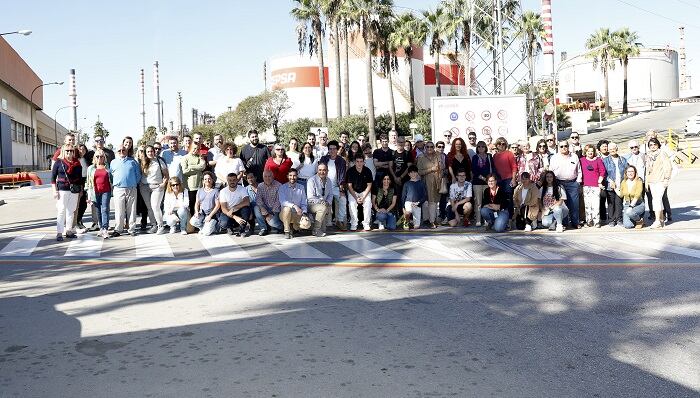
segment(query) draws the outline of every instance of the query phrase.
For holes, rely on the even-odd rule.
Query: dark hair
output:
[[[486,176],[486,179],[487,183],[489,179],[492,178],[494,178],[498,183],[498,176],[496,174],[492,173],[491,173]]]
[[[648,140],[650,141],[647,142],[647,148],[651,142],[655,143],[660,149],[661,145],[661,144],[659,140],[655,137],[652,138]]]
[[[625,171],[626,171],[631,168],[633,169],[635,173],[635,177],[638,177],[638,173],[637,168],[633,165],[628,165]]]
[[[386,140],[384,139],[388,140],[388,135],[386,134],[381,134],[379,138],[381,140],[379,141],[384,140]]]
[[[355,153],[355,157],[354,155],[353,161],[357,161],[356,160],[360,159],[364,161],[365,158],[363,154],[361,153],[357,153],[356,155]]]
[[[478,148],[481,147],[485,148],[484,154],[488,154],[488,149],[489,151],[488,145],[483,141],[478,141],[476,145],[475,153],[477,154],[479,153]]]
[[[522,173],[520,177],[521,177],[521,181],[524,180],[529,180],[530,178],[530,173],[526,171]]]
[[[469,131],[467,135],[469,136],[473,135],[475,138],[476,136],[477,135],[475,131]]]
[[[596,146],[599,151],[602,145],[606,145],[610,143],[609,140],[603,139],[601,140],[599,140]]]
[[[209,176],[214,181],[216,181],[216,176],[210,171],[204,171],[202,174],[202,178],[206,176]]]
[[[231,177],[235,177],[238,178],[238,175],[236,173],[232,172],[228,174],[227,177],[227,178]]]
[[[414,172],[418,173],[418,169],[416,165],[410,165],[407,170],[408,172],[409,173]]]
[[[535,152],[538,152],[541,147],[542,143],[543,145],[544,143],[545,151],[547,151],[547,145],[546,140],[542,139],[541,139],[537,141],[536,145]]]
[[[339,148],[339,142],[336,140],[330,140],[327,144],[328,147],[332,146],[336,146],[334,147]]]
[[[229,142],[225,144],[224,143],[223,150],[224,156],[229,147],[231,149],[232,147],[234,156],[236,155],[237,151],[237,146],[233,143]]]
[[[295,168],[290,168],[287,174],[292,173],[292,172],[298,175],[298,170]]]
[[[249,137],[253,134],[258,134],[257,130],[253,129],[252,129],[247,132],[247,136]]]
[[[350,135],[348,131],[344,130],[339,132],[339,136],[344,134],[349,136]],[[330,143],[329,144],[330,146]]]
[[[188,138],[192,139],[192,136],[188,134],[184,134],[186,135],[183,135],[183,141],[184,139],[184,138]]]
[[[308,132],[307,134],[307,138],[314,136],[312,137],[316,138],[316,134],[312,132]]]
[[[542,191],[541,198],[545,198],[544,197],[549,187],[549,184],[546,177],[551,174],[553,178],[552,186],[553,194],[556,201],[560,200],[561,196],[559,186],[559,182],[555,175],[553,171],[549,170],[545,172],[542,181]]]
[[[304,164],[305,158],[306,160],[306,156],[304,153],[304,149],[307,145],[312,147],[311,148],[311,152],[309,156],[309,158],[313,164],[314,158],[313,150],[314,150],[313,146],[307,141],[302,146],[299,152],[299,160],[300,164]]]

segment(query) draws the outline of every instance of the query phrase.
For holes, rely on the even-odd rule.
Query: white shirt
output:
[[[292,162],[292,168],[297,169],[299,169],[298,168],[300,164],[299,158],[299,154],[298,152],[291,151],[287,152],[285,152]]]
[[[450,189],[450,200],[460,201],[466,198],[471,198],[473,195],[472,188],[472,184],[466,180],[465,182],[461,187],[458,182],[451,184]]]
[[[172,211],[181,208],[185,208],[189,207],[189,194],[187,189],[184,190],[176,196],[173,192],[166,192],[164,198],[164,212],[166,215],[172,213]]]
[[[240,172],[245,171],[245,167],[241,159],[237,157],[235,158],[230,158],[226,156],[221,156],[217,161],[215,168],[215,174],[217,178],[217,182],[223,183],[226,182],[227,175],[231,173],[239,174]],[[238,183],[242,184],[242,180]]]
[[[298,172],[298,177],[307,180],[316,175],[318,162],[319,157],[314,157],[313,162],[307,156],[304,160],[304,165],[299,164],[300,167],[297,168]]]
[[[339,186],[337,179],[337,174],[335,160],[333,159],[329,159],[328,162],[328,177],[331,181],[334,188]]]
[[[374,159],[370,157],[371,158],[365,158],[365,166],[370,170],[372,174],[372,178],[374,179],[376,175],[376,168],[374,164]]]
[[[248,194],[246,188],[240,185],[237,185],[235,190],[231,191],[230,187],[221,190],[219,196],[219,201],[222,203],[226,203],[229,209],[241,203],[244,199],[248,198]]]

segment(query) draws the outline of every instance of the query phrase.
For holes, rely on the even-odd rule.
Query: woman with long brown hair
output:
[[[465,171],[466,177],[469,182],[471,179],[471,160],[469,156],[466,144],[462,138],[458,137],[452,143],[451,148],[447,156],[447,166],[451,180],[451,184],[457,182],[457,175],[460,170]]]

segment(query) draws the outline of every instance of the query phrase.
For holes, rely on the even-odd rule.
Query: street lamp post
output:
[[[72,105],[68,105],[58,109],[55,113],[54,122],[54,128],[55,142],[57,147],[59,147],[59,145],[57,137],[57,116],[58,112],[64,109],[72,107]]]
[[[35,142],[36,130],[34,127],[34,113],[35,111],[33,103],[33,95],[36,90],[44,86],[51,85],[61,85],[65,82],[52,82],[48,83],[45,83],[38,86],[33,89],[30,96],[30,126],[32,145],[32,168],[36,168],[35,155]]]
[[[30,30],[19,30],[17,31],[1,33],[0,32],[0,36],[15,34],[26,36],[30,35],[33,32]]]

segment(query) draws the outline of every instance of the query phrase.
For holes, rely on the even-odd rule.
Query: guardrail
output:
[[[674,132],[674,130],[669,128],[667,138],[667,145],[675,154],[673,158],[674,163],[681,165],[690,165],[694,163],[698,160],[698,156],[693,153],[693,147],[691,142],[686,138],[684,134]]]

